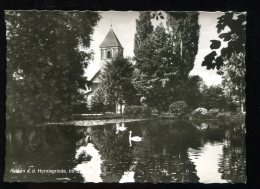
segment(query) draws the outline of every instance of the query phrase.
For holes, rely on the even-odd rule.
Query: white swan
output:
[[[131,147],[132,145],[131,141],[139,142],[142,141],[142,138],[138,136],[133,136],[132,138],[131,134],[132,136],[132,131],[129,131],[129,142]]]
[[[142,138],[138,136],[133,136],[132,138],[131,134],[132,136],[132,131],[129,131],[129,140],[136,141],[137,142],[142,141]]]
[[[116,126],[116,134],[120,133],[119,132],[119,131],[123,131],[127,130],[127,126],[126,128],[124,123],[120,123],[122,124],[121,127],[119,123],[117,123]]]

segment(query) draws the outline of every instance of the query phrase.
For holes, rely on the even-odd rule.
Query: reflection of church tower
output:
[[[113,58],[114,60],[118,54],[123,56],[123,48],[117,37],[114,32],[112,28],[111,28],[103,41],[99,47],[100,47],[101,53],[101,69],[103,69],[106,63],[107,62],[111,62]]]

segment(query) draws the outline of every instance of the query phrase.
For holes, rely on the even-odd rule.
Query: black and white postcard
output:
[[[226,12],[184,11],[69,11],[53,10],[45,11],[5,10],[5,16],[7,49],[6,90],[6,149],[4,182],[29,182],[132,183],[244,183],[248,180],[246,176],[245,117],[246,113],[245,102],[245,56],[247,13],[231,11]]]

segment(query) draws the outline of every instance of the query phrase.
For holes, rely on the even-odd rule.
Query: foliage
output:
[[[126,105],[124,114],[131,117],[148,117],[152,115],[152,109],[147,106],[140,106],[134,105],[132,106],[127,106]]]
[[[155,20],[164,19],[164,16],[163,16],[161,11],[152,11],[150,14],[152,19],[155,18],[157,19]]]
[[[142,42],[146,40],[153,31],[153,26],[151,22],[151,13],[149,12],[140,12],[139,19],[136,20],[136,31],[134,43],[134,52],[136,55],[136,59],[138,59],[139,58],[137,54],[141,47]]]
[[[241,108],[242,112],[245,99],[245,51],[246,33],[245,35],[246,27],[246,12],[226,12],[224,15],[218,18],[217,29],[218,34],[219,32],[219,38],[223,41],[227,43],[227,47],[223,47],[220,40],[212,40],[211,48],[213,51],[208,54],[204,59],[201,66],[205,66],[209,69],[213,69],[217,68],[219,70],[218,74],[222,75],[223,81],[223,85],[225,92],[227,96],[231,102],[239,101]],[[220,55],[218,55],[216,50],[220,50]]]
[[[193,76],[189,76],[187,80],[184,82],[182,84],[175,93],[178,93],[178,95],[175,95],[175,99],[178,99],[186,101],[189,106],[189,108],[193,110],[194,109],[200,106],[200,103],[203,99],[202,91],[205,84],[204,83],[201,77],[197,75]]]
[[[90,44],[91,36],[94,27],[99,19],[99,15],[94,12],[74,12],[54,11],[50,12],[46,11],[39,12],[29,11],[6,11],[7,43],[7,87],[6,91],[7,95],[7,122],[33,124],[50,120],[66,118],[70,115],[74,105],[78,104],[83,98],[78,89],[84,89],[86,80],[83,76],[84,70],[88,63],[89,58],[89,54],[78,50],[79,45],[88,48]]]
[[[167,25],[169,28],[169,33],[171,37],[170,39],[171,41],[176,47],[175,53],[178,55],[177,62],[175,60],[174,64],[177,64],[179,68],[179,75],[178,73],[179,79],[186,79],[188,76],[189,72],[193,69],[195,58],[197,54],[198,50],[199,34],[200,27],[198,21],[199,13],[197,12],[167,12]]]
[[[245,35],[246,27],[246,13],[244,12],[226,12],[224,15],[219,17],[218,20],[217,26],[217,31],[219,35],[218,37],[224,41],[225,42],[227,42],[227,47],[223,47],[220,45],[221,41],[217,40],[212,40],[211,49],[221,49],[221,52],[218,56],[216,50],[214,50],[207,55],[202,63],[202,66],[206,66],[208,70],[209,69],[215,69],[215,68],[219,69],[224,65],[224,61],[229,58],[234,54],[244,53],[245,51],[246,33]],[[230,30],[226,30],[227,27]]]
[[[237,104],[233,102],[229,102],[228,105],[229,106],[229,110],[233,113],[237,111]]]
[[[90,102],[91,102],[90,107],[91,111],[96,112],[104,112],[108,110],[109,110],[113,109],[107,105],[109,104],[106,103],[105,95],[105,91],[103,87],[101,86],[99,86],[94,92]]]
[[[232,126],[236,125],[245,124],[245,114],[243,113],[232,114],[229,112],[220,112],[222,113],[218,113],[216,117],[218,119],[219,123],[223,125],[224,126]]]
[[[196,109],[192,112],[192,115],[195,117],[200,117],[201,118],[206,116],[208,112],[208,110],[204,108],[200,107]]]
[[[189,73],[193,67],[195,56],[197,52],[198,34],[198,13],[190,14],[192,13],[186,13],[182,14],[175,12],[169,12],[167,18],[168,27],[167,31],[162,24],[157,26],[153,31],[140,40],[140,38],[135,38],[136,43],[138,43],[138,49],[135,45],[135,56],[137,72],[136,76],[133,82],[140,94],[138,95],[145,97],[145,103],[151,107],[156,108],[160,111],[166,111],[170,103],[174,100],[182,100],[180,92],[187,78]],[[141,26],[151,25],[150,20],[147,18],[142,20],[142,25],[140,25],[141,21],[137,22],[137,32],[141,33],[147,30]],[[189,31],[190,35],[187,34],[187,28],[195,30],[195,33]],[[189,56],[188,55],[187,51],[190,51]],[[184,23],[185,27],[181,27]]]
[[[74,113],[78,114],[82,114],[88,112],[89,112],[88,104],[86,102],[82,103],[84,102],[80,103],[78,103],[78,104],[73,106],[73,115]]]
[[[237,54],[233,53],[230,58],[226,62],[224,66],[220,69],[218,73],[223,76],[222,77],[222,83],[224,90],[226,96],[230,98],[231,102],[239,101],[240,105],[242,106],[245,101],[245,55],[246,54],[242,53]]]
[[[124,111],[125,115],[132,117],[140,117],[142,114],[142,106],[126,106],[125,109],[125,113]]]
[[[167,34],[163,26],[158,26],[155,30],[153,34],[150,35],[149,39],[145,40],[141,45],[140,50],[136,54],[136,66],[140,74],[138,74],[134,82],[135,87],[140,91],[141,95],[146,98],[146,102],[149,106],[157,108],[160,110],[165,109],[169,104],[172,98],[169,94],[170,88],[166,84],[169,79],[169,75],[170,75],[174,68],[171,59],[170,61],[171,51],[168,49],[170,45],[167,45]]]
[[[210,118],[215,118],[219,112],[219,109],[215,108],[213,108],[209,110],[207,114],[207,117]]]
[[[101,76],[101,86],[103,92],[100,94],[104,96],[100,98],[104,98],[104,103],[114,107],[116,103],[125,103],[126,105],[130,105],[135,104],[137,100],[135,97],[136,92],[134,87],[131,81],[132,81],[132,77],[134,68],[132,64],[129,60],[124,58],[121,56],[117,56],[115,60],[114,59],[111,63],[107,63]]]
[[[231,121],[232,114],[231,116],[230,112],[222,112],[218,114],[217,114],[216,118],[221,122],[222,122],[223,125],[226,121],[229,121],[227,122]]]
[[[142,117],[148,117],[152,115],[153,111],[150,107],[146,106],[142,106]]]
[[[169,107],[169,111],[170,113],[175,115],[179,117],[181,117],[185,115],[187,113],[188,109],[187,103],[184,101],[175,101],[177,102],[173,102]]]
[[[221,86],[209,86],[211,87],[207,88],[204,90],[202,92],[203,97],[201,102],[201,106],[205,107],[207,109],[217,108],[220,109],[227,109],[227,99]]]

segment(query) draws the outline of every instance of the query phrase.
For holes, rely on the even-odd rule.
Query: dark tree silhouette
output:
[[[218,18],[218,22],[216,26],[219,37],[221,39],[225,42],[227,42],[227,47],[222,47],[221,45],[221,41],[219,40],[211,40],[212,44],[211,43],[210,48],[214,51],[210,52],[207,56],[205,56],[203,63],[202,61],[202,66],[206,66],[208,70],[209,69],[219,69],[224,65],[224,61],[230,58],[233,53],[237,54],[246,52],[245,51],[246,33],[246,13],[242,12],[241,13],[233,12],[226,12],[224,15]],[[219,56],[217,54],[215,49],[221,49],[221,52]],[[230,30],[226,31],[226,29],[227,28]]]
[[[79,50],[79,45],[88,48],[90,44],[93,29],[99,19],[99,15],[94,12],[85,12],[43,11],[39,12],[31,11],[6,11],[7,41],[7,103],[7,124],[17,124],[22,125],[27,124],[31,125],[49,120],[54,120],[68,118],[72,111],[74,106],[79,100],[83,98],[78,89],[85,88],[86,78],[83,77],[84,69],[87,66],[90,55]]]
[[[197,52],[198,48],[198,40],[199,34],[198,15],[197,11],[192,13],[188,12],[181,13],[177,12],[167,12],[167,29],[162,25],[157,26],[154,30],[152,30],[151,23],[151,15],[146,14],[145,18],[142,14],[137,22],[137,32],[136,36],[142,36],[144,37],[135,38],[136,47],[135,45],[136,73],[136,77],[134,81],[135,86],[141,94],[141,96],[144,96],[148,105],[157,109],[160,111],[167,111],[170,104],[174,101],[184,99],[178,99],[179,93],[179,88],[183,88],[184,82],[187,81],[189,72],[192,70]],[[159,13],[156,14],[160,18]]]

